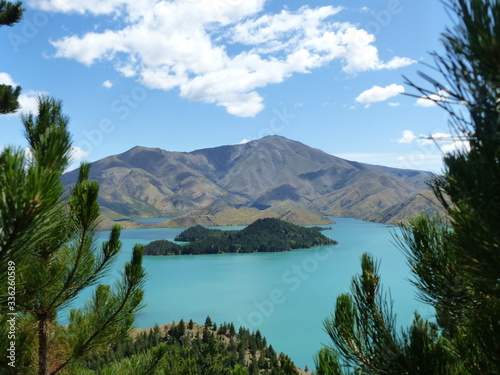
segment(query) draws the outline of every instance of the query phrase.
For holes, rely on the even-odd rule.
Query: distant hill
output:
[[[159,149],[136,147],[122,154],[104,158],[92,164],[91,177],[99,182],[101,187],[99,201],[104,215],[111,218],[152,216],[159,217],[188,217],[184,223],[195,224],[196,219],[205,220],[208,215],[203,212],[223,212],[229,208],[262,211],[272,208],[267,214],[277,207],[289,207],[290,215],[300,218],[313,213],[390,223],[396,222],[416,212],[436,210],[434,204],[424,197],[428,195],[427,181],[432,178],[432,174],[422,171],[391,168],[348,161],[280,136],[270,136],[243,144],[217,147],[187,152],[172,152]],[[70,185],[76,181],[78,171],[71,171],[64,176],[64,182]],[[215,214],[217,219],[225,214]]]
[[[156,227],[188,227],[196,225],[211,226],[239,226],[248,225],[261,218],[275,218],[299,225],[321,225],[332,224],[333,221],[321,214],[315,211],[290,201],[284,201],[276,204],[266,209],[258,209],[254,207],[242,207],[238,208],[225,206],[220,207],[212,206],[196,210],[188,214],[176,217],[164,222],[153,225]]]

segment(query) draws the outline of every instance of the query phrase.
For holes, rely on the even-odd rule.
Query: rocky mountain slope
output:
[[[430,201],[426,182],[433,176],[429,173],[415,170],[397,169],[348,161],[280,136],[270,136],[243,144],[198,150],[191,152],[171,152],[159,149],[136,147],[124,153],[99,160],[92,164],[91,177],[99,182],[101,187],[99,201],[104,214],[109,217],[139,217],[144,216],[173,217],[184,216],[183,222],[193,223],[190,215],[198,216],[211,211],[225,211],[226,207],[250,209],[261,211],[279,206],[283,212],[289,204],[291,214],[300,215],[302,210],[309,215],[313,212],[342,217],[354,217],[359,219],[390,223],[402,220],[417,212],[434,210],[436,206]],[[65,182],[70,185],[77,179],[77,170],[65,174]]]

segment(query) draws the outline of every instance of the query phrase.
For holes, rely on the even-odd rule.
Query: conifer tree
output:
[[[381,292],[378,263],[366,253],[362,259],[362,273],[353,279],[351,293],[338,296],[334,314],[325,321],[325,328],[334,345],[321,349],[317,359],[317,374],[361,373],[366,374],[500,374],[500,105],[500,20],[500,0],[446,0],[445,5],[456,17],[456,27],[446,30],[442,40],[447,53],[441,56],[435,53],[436,70],[444,76],[445,82],[441,83],[425,74],[420,74],[434,86],[427,90],[409,82],[424,95],[439,92],[435,102],[448,112],[456,140],[467,142],[470,146],[444,156],[445,173],[431,183],[434,193],[446,211],[446,219],[420,216],[401,226],[402,234],[396,239],[407,256],[421,299],[435,308],[435,321],[427,321],[417,315],[411,327],[401,333],[397,330],[390,303]]]
[[[6,114],[14,112],[19,108],[18,98],[22,87],[13,87],[9,85],[0,84],[0,114]],[[11,26],[18,22],[22,19],[23,11],[21,2],[12,3],[4,0],[0,0],[0,26]]]
[[[17,263],[27,258],[31,250],[47,239],[51,232],[60,226],[61,218],[59,214],[63,209],[62,195],[63,191],[60,178],[69,162],[71,144],[67,128],[68,118],[61,113],[61,104],[53,99],[45,98],[39,98],[39,126],[31,122],[29,126],[25,131],[30,146],[28,159],[23,150],[9,146],[4,149],[0,155],[0,265],[3,270],[7,269],[7,262]],[[6,272],[0,272],[0,282],[5,285],[7,276]],[[2,300],[1,306],[5,306],[4,301],[5,297],[3,288],[0,293]]]
[[[20,108],[20,104],[19,104],[18,100],[21,90],[20,86],[13,87],[9,85],[0,84],[0,114],[7,114],[15,112],[16,110]]]
[[[99,220],[98,183],[88,179],[90,165],[84,164],[80,167],[79,178],[68,197],[64,197],[61,176],[68,164],[71,150],[71,141],[67,127],[69,118],[62,114],[62,103],[49,97],[39,97],[38,102],[38,115],[22,115],[26,137],[30,146],[30,155],[27,161],[23,151],[8,148],[0,155],[0,202],[3,206],[0,215],[0,253],[4,261],[15,263],[17,285],[15,297],[16,327],[16,367],[9,367],[3,355],[0,360],[1,373],[51,375],[74,372],[86,355],[107,349],[110,344],[127,335],[142,304],[145,271],[142,266],[142,246],[135,245],[131,260],[125,264],[120,279],[114,287],[97,284],[115,260],[121,247],[119,226],[113,227],[109,239],[99,246],[95,236]],[[92,286],[96,286],[91,298],[82,308],[70,310],[68,327],[58,325],[58,315],[84,290]],[[133,368],[139,363],[155,363],[164,349],[159,349],[122,366]],[[8,325],[3,320],[1,335],[6,338]],[[7,351],[5,341],[0,339],[2,354]]]
[[[12,26],[16,23],[20,21],[22,18],[23,13],[22,2],[19,1],[15,3],[9,2],[5,0],[0,0],[0,26]]]

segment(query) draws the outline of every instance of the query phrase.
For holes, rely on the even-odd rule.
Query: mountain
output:
[[[199,216],[208,211],[223,211],[227,208],[252,208],[260,211],[280,206],[284,211],[288,205],[292,215],[302,210],[341,217],[350,217],[387,223],[392,223],[406,218],[415,212],[435,210],[433,203],[426,198],[428,190],[426,182],[433,177],[429,172],[391,168],[348,161],[280,136],[269,136],[248,143],[197,150],[192,152],[172,152],[159,149],[136,147],[124,153],[104,158],[92,164],[91,177],[99,182],[101,187],[99,201],[104,215],[111,218],[154,216],[158,217]],[[64,175],[65,184],[71,185],[77,180],[77,170]],[[196,224],[190,220],[189,225]]]

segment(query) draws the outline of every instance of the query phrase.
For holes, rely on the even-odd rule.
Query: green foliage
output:
[[[182,233],[175,237],[175,241],[179,241],[192,242],[204,239],[209,236],[221,232],[220,230],[206,228],[200,225],[196,225],[185,230]]]
[[[335,345],[321,350],[316,359],[317,374],[340,374],[349,373],[348,368],[358,369],[367,374],[462,374],[464,369],[461,363],[452,359],[453,348],[439,336],[439,327],[416,316],[411,327],[400,334],[396,328],[395,316],[392,312],[392,306],[387,301],[387,296],[381,292],[379,266],[370,255],[364,254],[361,259],[362,273],[354,278],[351,285],[351,293],[340,295],[337,299],[334,314],[324,322],[325,329]]]
[[[144,246],[144,255],[180,255],[182,251],[182,246],[175,243],[167,240],[157,240],[151,242]]]
[[[25,131],[29,141],[32,160],[28,161],[23,151],[12,147],[6,147],[0,155],[0,264],[4,270],[8,260],[17,263],[28,259],[29,254],[50,239],[52,235],[65,226],[66,213],[60,214],[64,210],[61,198],[63,189],[60,183],[60,177],[68,164],[71,145],[67,128],[67,118],[61,113],[61,103],[48,97],[40,97],[38,99],[40,114],[36,120],[33,116],[24,116]],[[5,285],[7,276],[4,271],[0,276],[0,281]],[[50,121],[42,121],[42,118],[50,118]],[[2,294],[2,305],[4,297]]]
[[[70,135],[67,129],[68,117],[62,114],[62,102],[42,96],[38,100],[38,115],[22,115],[26,137],[30,146],[30,159],[26,160],[23,151],[8,148],[0,155],[0,204],[2,208],[0,215],[0,255],[2,262],[15,260],[16,281],[15,312],[17,312],[16,367],[9,367],[5,356],[0,357],[0,367],[5,373],[51,375],[71,371],[90,352],[100,351],[108,347],[110,343],[127,336],[137,313],[142,308],[143,286],[145,272],[142,266],[143,245],[135,245],[131,261],[126,263],[119,280],[114,287],[97,284],[117,257],[121,246],[119,225],[112,228],[109,239],[99,247],[96,238],[99,210],[97,202],[99,187],[95,181],[88,180],[90,165],[83,164],[80,169],[79,179],[68,196],[64,198],[61,177],[68,164],[71,147]],[[93,296],[82,308],[71,310],[68,327],[60,327],[57,322],[58,314],[84,290],[95,285]],[[135,363],[146,363],[149,359],[139,357],[130,361],[131,368],[135,368]],[[1,334],[6,338],[7,322],[2,321]],[[9,344],[1,339],[0,349],[5,353]],[[3,317],[6,305],[1,304]]]
[[[21,90],[21,86],[13,87],[8,85],[0,84],[0,114],[6,114],[14,112],[21,107],[18,102],[18,98],[20,94]]]
[[[183,320],[181,320],[178,325],[173,325],[168,332],[168,334],[172,337],[176,339],[180,342],[180,341],[185,334],[186,332],[186,328],[185,324]]]
[[[443,40],[446,51],[444,57],[434,54],[438,71],[445,76],[446,86],[423,74],[421,75],[434,85],[434,90],[419,89],[424,96],[439,90],[446,92],[437,103],[448,112],[457,138],[469,141],[470,149],[447,154],[444,158],[445,169],[444,175],[436,178],[431,185],[436,196],[446,211],[447,219],[420,216],[401,226],[402,234],[396,239],[407,256],[421,300],[435,307],[435,322],[427,321],[416,315],[412,325],[400,334],[395,332],[393,318],[384,305],[385,300],[378,290],[378,270],[373,260],[365,255],[362,264],[362,275],[355,278],[350,293],[338,297],[335,312],[325,323],[325,327],[334,345],[321,351],[317,360],[318,374],[362,373],[369,374],[500,374],[500,284],[500,173],[500,53],[497,47],[500,42],[500,1],[472,0],[449,0],[444,3],[457,17],[456,28],[446,30]]]
[[[234,369],[231,371],[230,375],[249,375],[249,373],[247,368],[242,366],[243,365],[236,365]]]
[[[344,373],[340,364],[339,359],[337,353],[334,349],[327,347],[322,347],[319,352],[315,359],[316,370],[315,375],[343,375]]]
[[[182,321],[178,324],[172,324],[164,334],[158,326],[146,333],[142,333],[134,338],[129,336],[113,345],[109,350],[100,354],[94,354],[84,362],[80,363],[80,370],[89,375],[106,374],[136,374],[136,372],[112,372],[124,368],[131,371],[130,361],[139,356],[148,357],[159,348],[165,350],[165,354],[158,363],[155,374],[176,374],[196,375],[200,374],[217,375],[247,375],[251,373],[281,375],[294,375],[298,373],[291,359],[283,354],[277,355],[266,342],[259,332],[253,333],[241,327],[236,335],[233,323],[222,323],[217,330],[212,328],[215,324],[207,316],[206,324],[202,326],[190,324],[186,327]]]
[[[325,236],[316,228],[308,228],[289,223],[278,219],[268,218],[258,220],[241,230],[237,231],[224,231],[205,228],[199,225],[189,228],[177,236],[175,240],[192,241],[180,247],[176,244],[165,240],[154,241],[146,246],[146,255],[194,254],[239,253],[287,251],[299,248],[309,248],[314,246],[338,243]]]
[[[12,3],[5,0],[0,0],[0,26],[4,25],[11,26],[20,21],[23,15],[22,2],[19,1],[15,3]]]
[[[0,84],[0,114],[7,114],[15,112],[20,106],[18,100],[21,90],[21,86],[13,87],[9,85]],[[23,15],[22,2],[11,3],[4,0],[0,0],[0,26],[5,26],[3,25],[11,26],[20,21]]]

